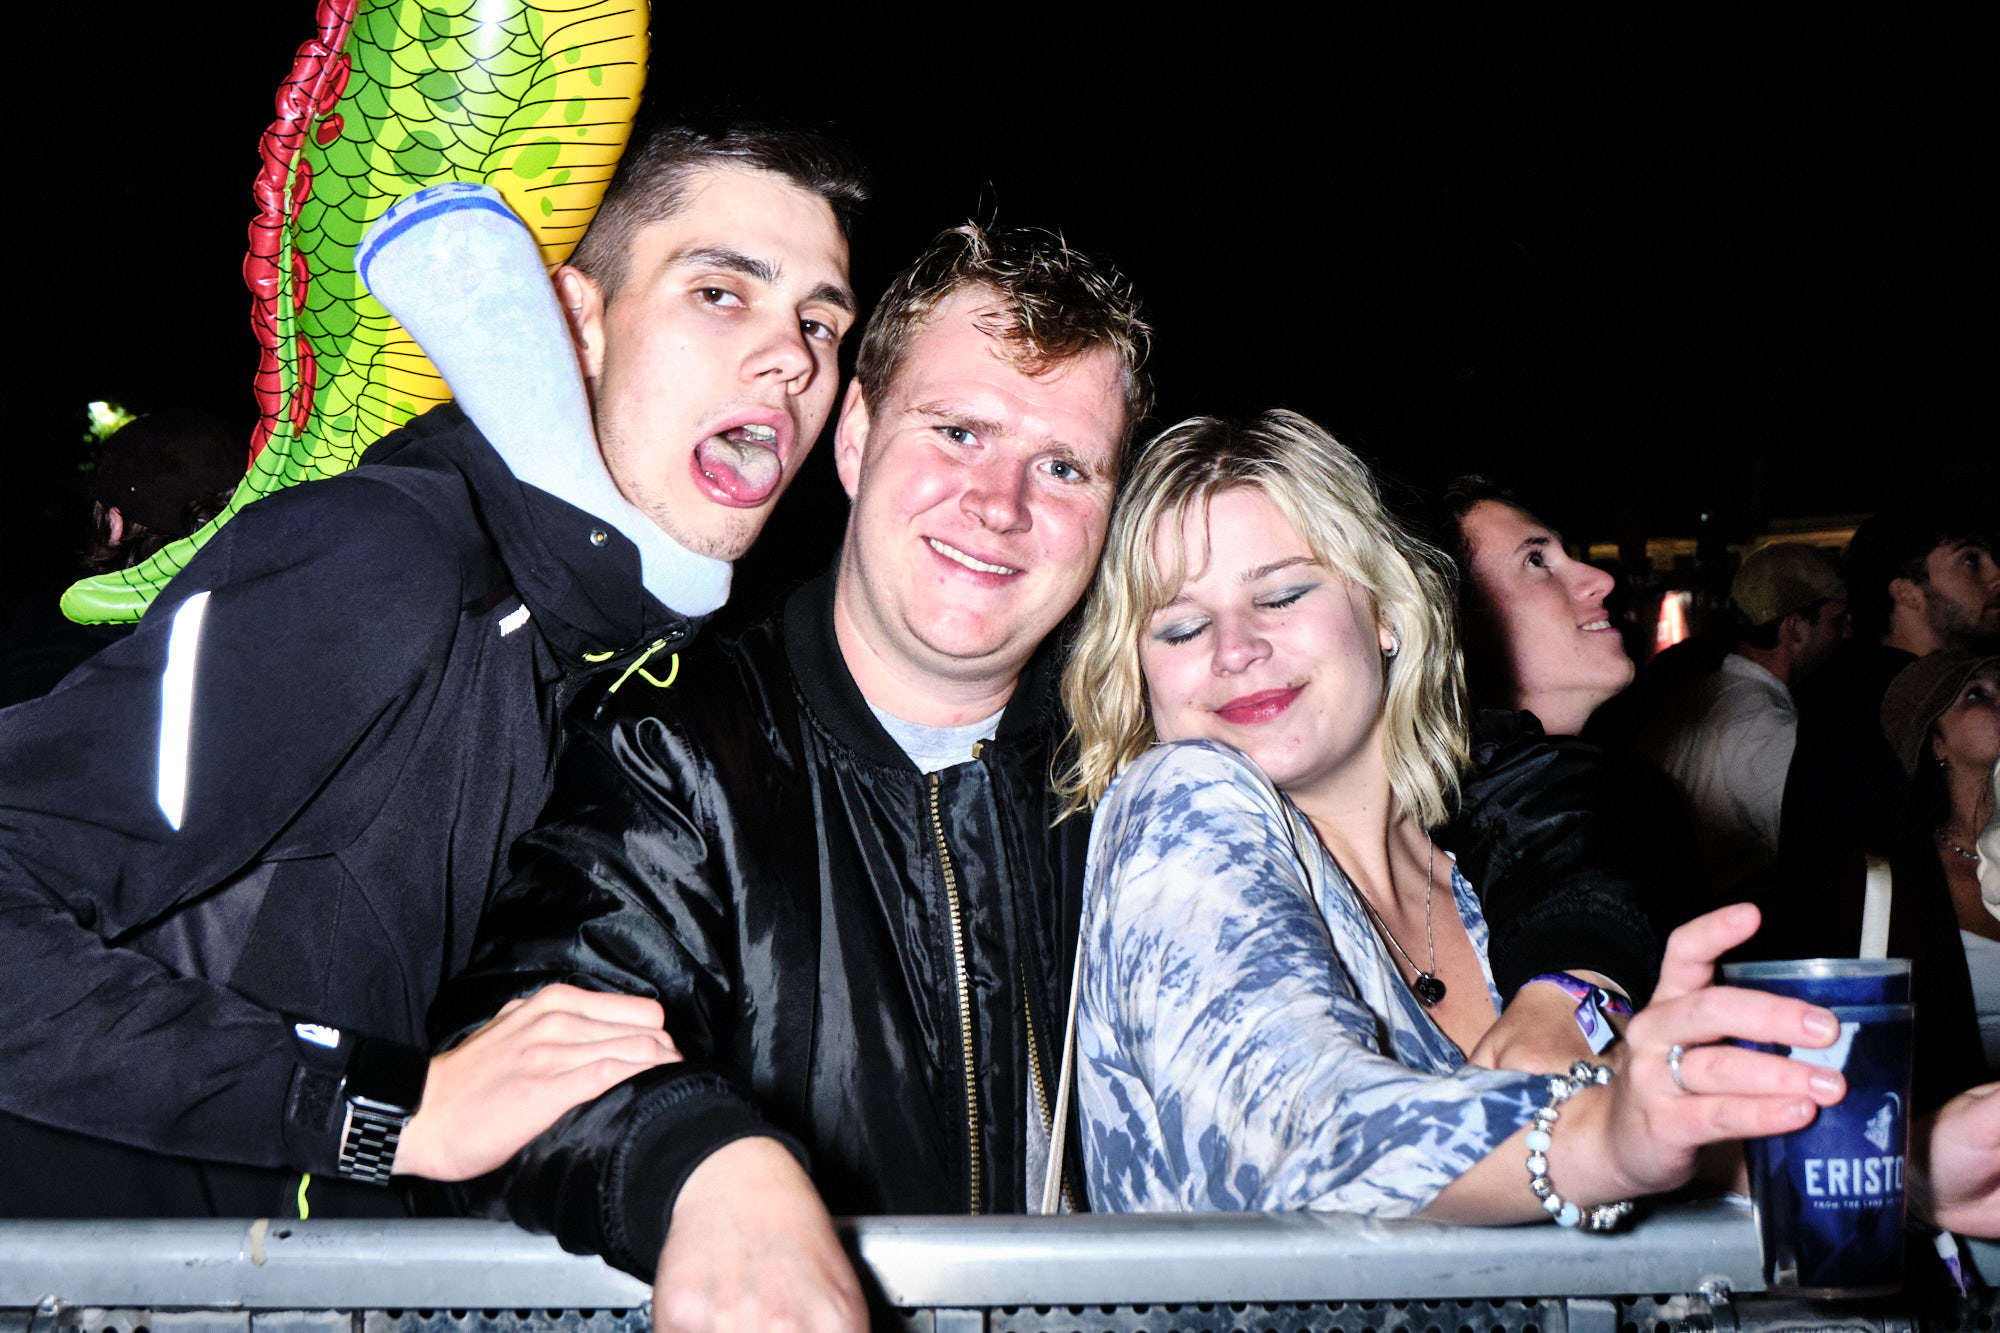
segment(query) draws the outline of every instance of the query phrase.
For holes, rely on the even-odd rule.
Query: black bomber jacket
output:
[[[1475,717],[1471,766],[1462,779],[1458,812],[1436,836],[1477,892],[1490,929],[1489,959],[1503,1003],[1534,975],[1555,970],[1595,970],[1617,981],[1641,1006],[1657,983],[1665,936],[1680,923],[1719,904],[1713,900],[1678,793],[1666,776],[1636,761],[1618,758],[1575,736],[1547,736],[1533,713],[1482,709]]]
[[[469,970],[447,987],[432,1015],[433,1034],[447,1042],[543,984],[561,982],[658,998],[686,1062],[645,1072],[562,1118],[495,1178],[511,1217],[644,1277],[653,1273],[678,1186],[709,1153],[740,1136],[767,1134],[803,1148],[824,1201],[835,1214],[1022,1211],[1026,1118],[1052,1103],[1090,825],[1082,816],[1060,822],[1048,775],[1063,726],[1047,648],[1025,674],[992,739],[970,763],[925,776],[882,729],[846,669],[833,636],[831,573],[794,593],[779,614],[729,641],[703,641],[676,662],[672,685],[581,699],[545,821],[516,847],[512,876],[489,907]],[[1073,1131],[1065,1178],[1081,1181]]]
[[[346,1104],[334,1094],[355,1035],[420,1048],[438,984],[472,955],[476,920],[515,840],[532,825],[551,788],[562,707],[598,672],[620,673],[653,641],[671,650],[696,630],[645,590],[639,550],[594,515],[520,481],[456,405],[442,405],[377,443],[353,471],[267,496],[225,524],[153,603],[137,631],[77,670],[50,696],[0,711],[0,1056],[0,1216],[278,1215],[402,1211],[400,1195],[335,1178]],[[163,694],[175,651],[185,651],[184,798],[170,817],[164,802]]]

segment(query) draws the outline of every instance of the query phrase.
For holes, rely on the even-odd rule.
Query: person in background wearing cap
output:
[[[93,505],[92,534],[81,564],[89,573],[106,573],[136,565],[170,542],[191,534],[220,512],[247,468],[247,445],[212,414],[191,408],[150,413],[124,426],[104,443],[90,489]],[[73,668],[133,630],[131,624],[81,625],[62,617],[53,594],[27,596],[14,623],[7,628],[5,651],[0,653],[0,708],[46,694]]]
[[[1766,881],[1778,855],[1780,814],[1799,724],[1793,688],[1823,665],[1847,634],[1846,590],[1822,555],[1808,544],[1784,543],[1761,547],[1746,557],[1731,586],[1731,600],[1746,621],[1737,645],[1715,672],[1695,684],[1642,735],[1638,753],[1672,777],[1688,800],[1704,864],[1717,888],[1726,895],[1750,892]]]

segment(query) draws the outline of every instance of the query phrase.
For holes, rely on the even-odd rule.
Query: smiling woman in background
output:
[[[1618,1200],[1682,1184],[1702,1143],[1796,1128],[1845,1091],[1838,1074],[1711,1043],[1730,1036],[1819,1047],[1836,1031],[1830,1014],[1792,1000],[1710,987],[1712,959],[1756,929],[1756,911],[1742,906],[1702,917],[1674,935],[1653,1004],[1632,1020],[1625,1076],[1585,1066],[1573,1080],[1474,1067],[1465,1059],[1495,1022],[1500,1002],[1486,961],[1486,931],[1473,890],[1428,835],[1448,812],[1467,747],[1463,688],[1442,557],[1409,536],[1383,509],[1368,469],[1309,420],[1274,411],[1243,427],[1200,417],[1170,429],[1144,450],[1120,503],[1065,689],[1081,745],[1069,788],[1078,803],[1097,803],[1087,890],[1078,1055],[1092,1204],[1112,1211],[1324,1208],[1501,1223],[1547,1215],[1603,1227],[1623,1216]]]

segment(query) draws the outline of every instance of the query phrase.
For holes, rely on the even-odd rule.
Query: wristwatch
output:
[[[416,1048],[363,1037],[355,1045],[348,1060],[340,1091],[346,1106],[338,1164],[339,1175],[352,1180],[379,1185],[388,1184],[401,1134],[420,1104],[428,1071],[428,1058]]]

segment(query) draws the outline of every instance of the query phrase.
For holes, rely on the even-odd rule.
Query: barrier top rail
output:
[[[881,1217],[843,1223],[847,1241],[891,1303],[905,1307],[1213,1301],[1311,1301],[1459,1297],[1540,1297],[1695,1291],[1716,1280],[1739,1292],[1761,1291],[1756,1238],[1747,1209],[1724,1201],[1662,1207],[1625,1234],[1594,1236],[1547,1226],[1476,1228],[1329,1214],[1025,1217]],[[51,1294],[72,1305],[235,1308],[629,1308],[648,1298],[647,1286],[593,1258],[566,1254],[550,1239],[501,1223],[462,1219],[391,1221],[162,1221],[0,1222],[0,1308],[32,1307]]]

